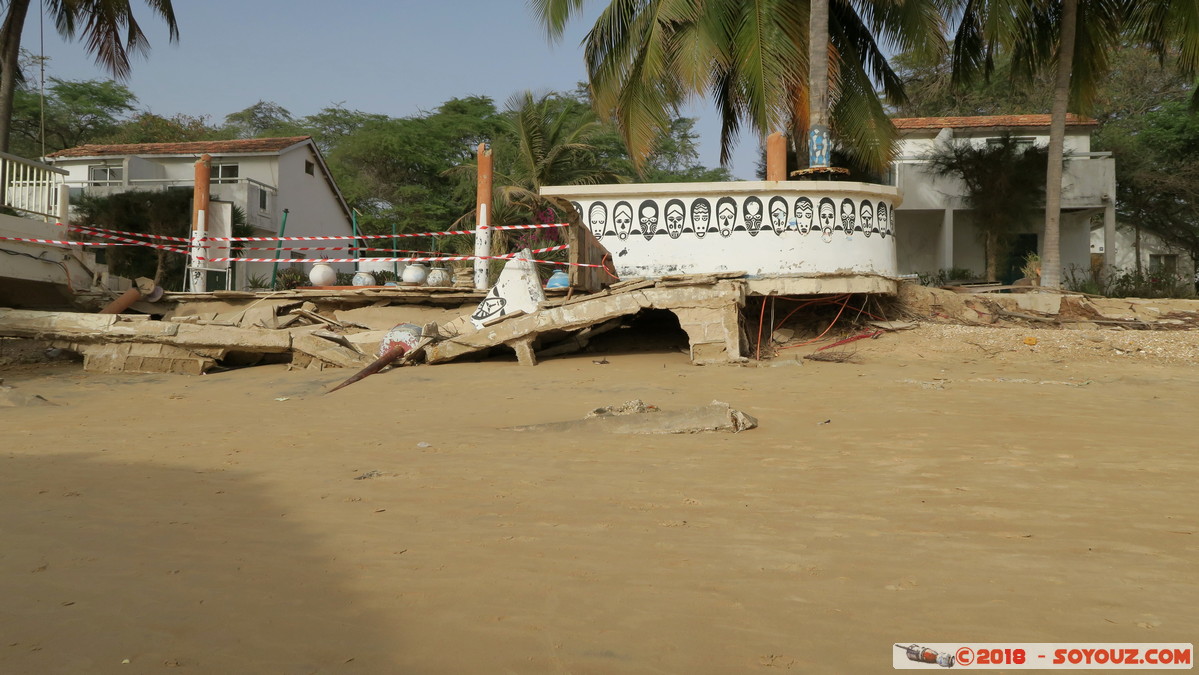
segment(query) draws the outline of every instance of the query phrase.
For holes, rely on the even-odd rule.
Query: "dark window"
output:
[[[120,184],[123,178],[123,167],[117,166],[98,165],[98,166],[88,166],[88,179],[92,186],[99,186]]]
[[[259,192],[259,207],[260,211],[267,211],[268,207],[268,198],[267,191],[260,188],[258,192]]]
[[[216,183],[235,183],[239,177],[239,168],[238,164],[213,164],[211,168],[211,182]]]
[[[315,162],[305,160],[305,172],[309,175],[315,175]]]

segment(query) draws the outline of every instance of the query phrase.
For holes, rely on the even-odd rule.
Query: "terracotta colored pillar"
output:
[[[484,143],[479,143],[477,155],[477,202],[475,256],[475,287],[479,290],[487,290],[490,286],[488,273],[491,260],[481,258],[491,255],[491,235],[490,226],[493,178],[492,150]]]
[[[207,247],[202,238],[206,236],[210,194],[211,170],[211,156],[205,152],[195,164],[194,175],[192,243],[191,248],[190,264],[192,268],[204,267],[204,262],[196,258],[207,256]],[[204,270],[192,269],[189,276],[190,281],[189,290],[196,292],[206,292],[206,278]]]
[[[782,133],[776,132],[769,135],[766,140],[766,181],[786,181],[786,138]]]

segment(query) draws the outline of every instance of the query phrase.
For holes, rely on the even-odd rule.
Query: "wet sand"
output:
[[[855,343],[857,363],[800,362],[767,367],[693,367],[677,352],[577,355],[526,368],[504,360],[401,369],[375,376],[327,397],[319,393],[349,375],[266,366],[198,377],[84,374],[75,364],[0,371],[7,383],[61,405],[0,409],[4,438],[0,459],[0,673],[153,673],[174,667],[197,673],[590,673],[889,672],[895,642],[1192,642],[1199,619],[1199,508],[1194,487],[1199,481],[1199,367],[1096,353],[1067,359],[1048,347],[1068,331],[1006,331],[1004,352],[957,342],[925,328]],[[670,409],[722,400],[759,418],[761,428],[735,435],[618,436],[502,432],[503,426],[580,418],[590,409],[636,398]],[[1040,348],[1022,344],[1036,333]]]

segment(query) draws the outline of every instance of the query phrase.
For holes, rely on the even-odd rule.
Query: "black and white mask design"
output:
[[[804,235],[808,234],[812,226],[814,211],[813,205],[810,199],[806,197],[800,197],[796,202],[794,209],[795,218],[797,223],[798,231]]]
[[[685,213],[685,208],[682,201],[677,199],[672,199],[665,204],[664,212],[667,232],[671,239],[677,239],[683,232]]]
[[[652,200],[642,201],[639,208],[639,220],[642,233],[646,240],[651,240],[656,233],[658,220],[658,206],[656,202]]]
[[[781,197],[772,197],[769,202],[769,211],[771,226],[776,235],[781,235],[787,227],[788,210],[786,200]]]
[[[832,199],[828,198],[822,198],[819,203],[819,208],[818,212],[819,224],[822,235],[827,238],[832,236],[836,222],[836,208]]]
[[[629,236],[632,228],[633,213],[631,205],[626,201],[621,201],[614,206],[613,213],[613,217],[618,237],[623,240]]]
[[[594,202],[588,211],[588,215],[589,227],[592,233],[597,239],[601,239],[605,234],[613,234],[614,232],[606,229],[608,225],[608,217],[606,204],[602,202]]]
[[[751,236],[756,236],[760,230],[763,222],[763,213],[762,202],[758,197],[751,196],[746,198],[743,204],[743,217],[746,229]]]
[[[711,222],[711,207],[709,201],[701,198],[693,201],[691,207],[690,222],[692,230],[697,237],[702,238],[708,233]]]
[[[862,233],[867,237],[871,236],[873,227],[873,232],[878,232],[877,228],[872,226],[874,218],[873,211],[873,206],[869,200],[864,200],[860,203],[859,214],[859,219]]]
[[[840,211],[841,223],[841,227],[847,235],[851,235],[854,231],[856,210],[853,201],[848,198],[842,200]]]
[[[720,234],[724,237],[729,237],[732,233],[736,216],[736,203],[731,197],[724,197],[717,201],[717,221]]]
[[[889,221],[889,215],[887,205],[881,201],[877,203],[876,214],[877,225],[880,236],[884,238],[892,233],[892,227]]]

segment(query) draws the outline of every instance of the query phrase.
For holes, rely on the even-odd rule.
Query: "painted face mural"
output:
[[[606,230],[608,218],[606,205],[602,202],[594,202],[591,206],[588,212],[588,216],[589,226],[592,233],[597,239],[601,239],[605,234],[612,234],[611,230]]]
[[[719,231],[722,237],[726,237],[730,236],[733,230],[734,221],[736,216],[736,204],[733,198],[727,197],[723,197],[717,201],[717,219]]]
[[[883,201],[877,203],[876,213],[877,227],[881,237],[885,237],[892,233],[887,206]]]
[[[794,213],[799,232],[804,235],[808,234],[812,226],[813,212],[813,205],[810,199],[806,197],[800,197],[796,202],[794,209]]]
[[[769,202],[769,212],[771,225],[776,235],[781,235],[787,226],[788,207],[784,198],[775,196],[771,198]]]
[[[613,207],[613,219],[615,223],[616,232],[619,238],[623,240],[629,236],[632,226],[633,213],[631,205],[626,201],[620,201]]]
[[[711,207],[709,202],[705,199],[700,198],[694,200],[691,206],[690,223],[690,227],[697,237],[702,238],[706,235],[709,230],[711,218]]]
[[[644,200],[639,207],[639,220],[641,231],[646,240],[651,240],[657,231],[658,217],[658,204],[653,200]]]
[[[840,229],[843,229],[847,235],[852,234],[855,227],[855,221],[856,209],[852,199],[847,198],[842,201],[840,209]]]
[[[667,202],[664,209],[664,214],[667,233],[673,239],[677,239],[682,234],[685,215],[685,208],[682,201],[677,199],[672,199]]]
[[[836,208],[832,199],[828,198],[822,198],[819,203],[818,217],[820,229],[824,237],[829,237],[833,234],[836,218]]]
[[[743,204],[743,217],[746,228],[751,236],[756,236],[762,227],[763,221],[763,208],[761,200],[757,197],[751,196],[746,198]]]
[[[859,218],[862,233],[867,237],[871,237],[874,216],[873,215],[873,206],[869,200],[864,200],[860,203],[859,214]],[[873,232],[878,232],[877,228],[873,226]]]

